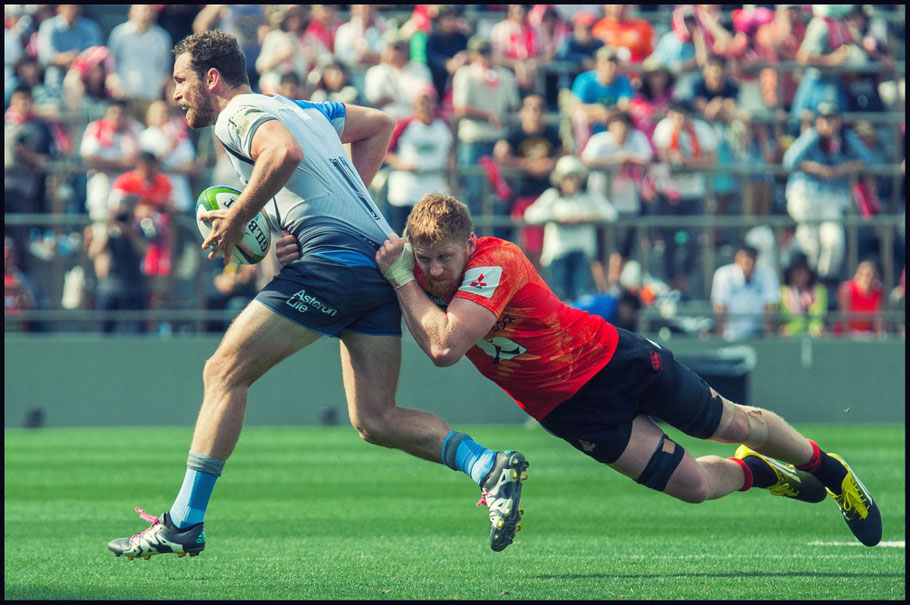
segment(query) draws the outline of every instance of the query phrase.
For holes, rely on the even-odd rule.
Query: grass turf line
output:
[[[488,510],[473,506],[480,491],[466,476],[398,452],[362,443],[351,428],[247,427],[215,488],[206,523],[207,549],[197,559],[157,556],[148,561],[117,558],[105,548],[111,538],[131,535],[148,527],[132,509],[138,505],[155,516],[168,509],[181,485],[192,428],[5,430],[5,599],[874,599],[905,599],[904,548],[856,548],[808,544],[854,540],[832,500],[815,505],[792,501],[757,490],[694,506],[656,493],[600,465],[543,431],[501,426],[464,427],[480,444],[523,451],[531,463],[521,506],[527,511],[515,543],[500,554],[488,548]],[[799,426],[826,449],[844,455],[877,499],[884,519],[884,542],[905,539],[904,426]],[[699,442],[668,428],[668,433],[695,455],[731,455],[736,446]]]

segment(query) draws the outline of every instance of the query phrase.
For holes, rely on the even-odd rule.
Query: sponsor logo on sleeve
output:
[[[239,138],[243,138],[250,130],[255,122],[267,113],[262,109],[257,107],[245,105],[238,108],[231,116],[228,122]]]
[[[491,298],[497,286],[500,284],[502,276],[502,267],[496,266],[489,266],[487,267],[474,267],[465,272],[463,283],[458,290],[468,292],[488,298]]]

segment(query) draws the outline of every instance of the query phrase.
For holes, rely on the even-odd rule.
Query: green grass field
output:
[[[157,516],[169,508],[182,482],[192,428],[5,430],[5,599],[722,599],[894,599],[905,599],[905,438],[903,425],[867,426],[799,426],[825,448],[845,456],[878,501],[884,521],[883,545],[868,549],[855,542],[832,499],[815,505],[774,497],[761,489],[698,505],[686,504],[643,487],[589,459],[542,430],[496,426],[461,427],[486,446],[523,450],[531,464],[521,503],[526,513],[515,543],[500,554],[488,549],[488,509],[474,507],[480,490],[462,473],[361,442],[352,428],[246,428],[215,489],[206,520],[207,549],[198,557],[155,556],[149,560],[117,558],[105,547],[110,539],[136,533],[148,526],[133,510],[136,505]],[[733,455],[733,446],[694,441],[670,429],[669,433],[695,454]]]

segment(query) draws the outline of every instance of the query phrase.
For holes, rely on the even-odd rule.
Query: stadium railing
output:
[[[888,252],[904,223],[904,216],[900,214],[903,173],[898,163],[903,157],[902,135],[896,126],[906,122],[901,103],[890,111],[878,113],[843,113],[842,117],[847,125],[862,119],[878,125],[895,127],[894,164],[870,165],[863,172],[893,179],[892,196],[886,207],[886,214],[870,218],[847,215],[843,222],[847,232],[847,270],[851,272],[858,262],[858,234],[861,229],[874,229],[880,232],[880,249]],[[643,243],[642,235],[652,228],[688,226],[705,230],[709,245],[701,247],[701,266],[705,275],[711,275],[716,267],[713,227],[749,228],[764,224],[773,228],[779,242],[783,230],[794,227],[795,223],[787,216],[713,216],[716,204],[711,178],[707,179],[706,208],[709,214],[702,217],[669,217],[651,216],[623,220],[600,226],[607,256],[613,248],[613,229],[625,226],[635,226],[639,236],[638,241]],[[67,227],[82,227],[91,222],[86,215],[65,213],[65,203],[60,193],[67,178],[86,170],[78,156],[72,155],[55,161],[48,168],[51,214],[4,214],[7,226],[47,227],[54,238],[66,237]],[[64,274],[76,263],[90,267],[82,249],[68,256],[54,254],[49,262],[45,299],[51,302],[45,310],[27,312],[20,318],[46,322],[97,321],[105,317],[98,311],[61,309]],[[206,273],[198,272],[194,289],[195,295],[189,309],[165,309],[138,312],[151,320],[191,322],[199,331],[207,320],[219,320],[227,315],[221,312],[203,310]],[[493,228],[518,229],[526,225],[522,220],[498,215],[490,184],[484,178],[483,212],[475,218],[479,233],[490,233]],[[752,165],[738,164],[698,170],[707,174],[729,174],[742,177],[759,174],[785,177],[790,173],[779,165]],[[175,248],[184,240],[195,241],[196,227],[191,217],[178,215],[175,227],[183,236],[171,238]],[[822,68],[825,73],[877,73],[891,71],[877,63],[860,67]],[[750,116],[751,121],[785,125],[790,118],[770,109]],[[894,266],[891,254],[882,254],[883,281],[887,292],[893,287]],[[76,150],[85,124],[75,122],[77,116],[63,115],[58,119],[69,126]],[[756,63],[749,68],[758,70],[768,67],[780,70],[801,71],[807,67],[794,62]],[[465,175],[486,176],[478,167],[458,167],[454,178]],[[554,62],[541,67],[541,73],[556,72],[569,66],[563,63]],[[130,312],[111,312],[110,317],[125,320],[134,319]],[[566,116],[552,111],[546,118],[549,123],[557,123]],[[640,244],[638,252],[639,261],[646,261],[649,251],[646,245]],[[893,72],[903,77],[905,63],[899,60]],[[515,169],[503,168],[502,172],[505,177],[520,175]],[[703,295],[706,301],[709,295],[707,283]],[[751,189],[745,187],[744,196],[750,195]],[[172,258],[182,251],[174,248]]]
[[[12,325],[20,321],[42,322],[71,330],[90,330],[102,320],[128,321],[142,319],[151,322],[176,322],[192,333],[204,331],[207,322],[229,320],[232,316],[229,312],[206,310],[205,292],[210,274],[201,268],[209,261],[199,246],[195,222],[191,216],[178,215],[174,224],[181,237],[172,237],[172,258],[177,259],[187,249],[196,252],[197,268],[192,277],[192,295],[181,303],[181,308],[174,307],[142,311],[118,311],[104,312],[88,309],[64,309],[62,305],[64,274],[75,266],[82,266],[88,276],[92,274],[90,263],[82,248],[68,255],[54,254],[49,262],[48,274],[43,277],[46,290],[46,309],[25,311],[13,317],[5,317],[5,324]],[[648,216],[620,219],[611,223],[597,223],[604,242],[602,262],[606,260],[615,247],[614,233],[617,228],[631,227],[635,228],[637,245],[632,257],[644,268],[649,267],[649,257],[653,252],[646,236],[653,228],[690,228],[702,231],[703,245],[699,245],[700,267],[703,275],[711,277],[719,264],[715,244],[715,228],[735,228],[744,230],[760,225],[766,225],[772,229],[779,243],[784,230],[795,228],[796,224],[789,216],[708,216]],[[858,263],[857,245],[860,229],[874,229],[880,237],[880,250],[889,251],[904,225],[904,215],[880,215],[867,218],[849,214],[842,221],[847,233],[847,276]],[[7,225],[44,226],[61,238],[75,228],[79,230],[92,222],[86,215],[58,214],[13,214],[5,216]],[[492,233],[493,229],[509,229],[514,234],[527,224],[524,220],[487,213],[475,217],[476,229],[480,235]],[[886,295],[893,287],[894,264],[891,254],[882,254],[883,284]],[[683,316],[702,317],[703,313],[696,302],[694,308],[679,307],[677,314]],[[902,322],[903,313],[887,312],[883,316],[891,326]],[[710,279],[705,279],[702,301],[710,300]],[[492,196],[487,196],[487,204],[492,204]],[[171,273],[171,285],[177,278]],[[660,310],[644,312],[652,315]]]

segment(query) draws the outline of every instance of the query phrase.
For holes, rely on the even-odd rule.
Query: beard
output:
[[[441,281],[434,281],[427,279],[427,289],[429,293],[435,297],[445,300],[451,299],[456,293],[458,289],[459,283],[449,280]]]
[[[195,103],[196,107],[192,107],[186,112],[186,117],[189,127],[195,129],[207,126],[213,125],[217,118],[217,113],[213,102],[207,97],[203,95],[199,95],[199,101]]]

